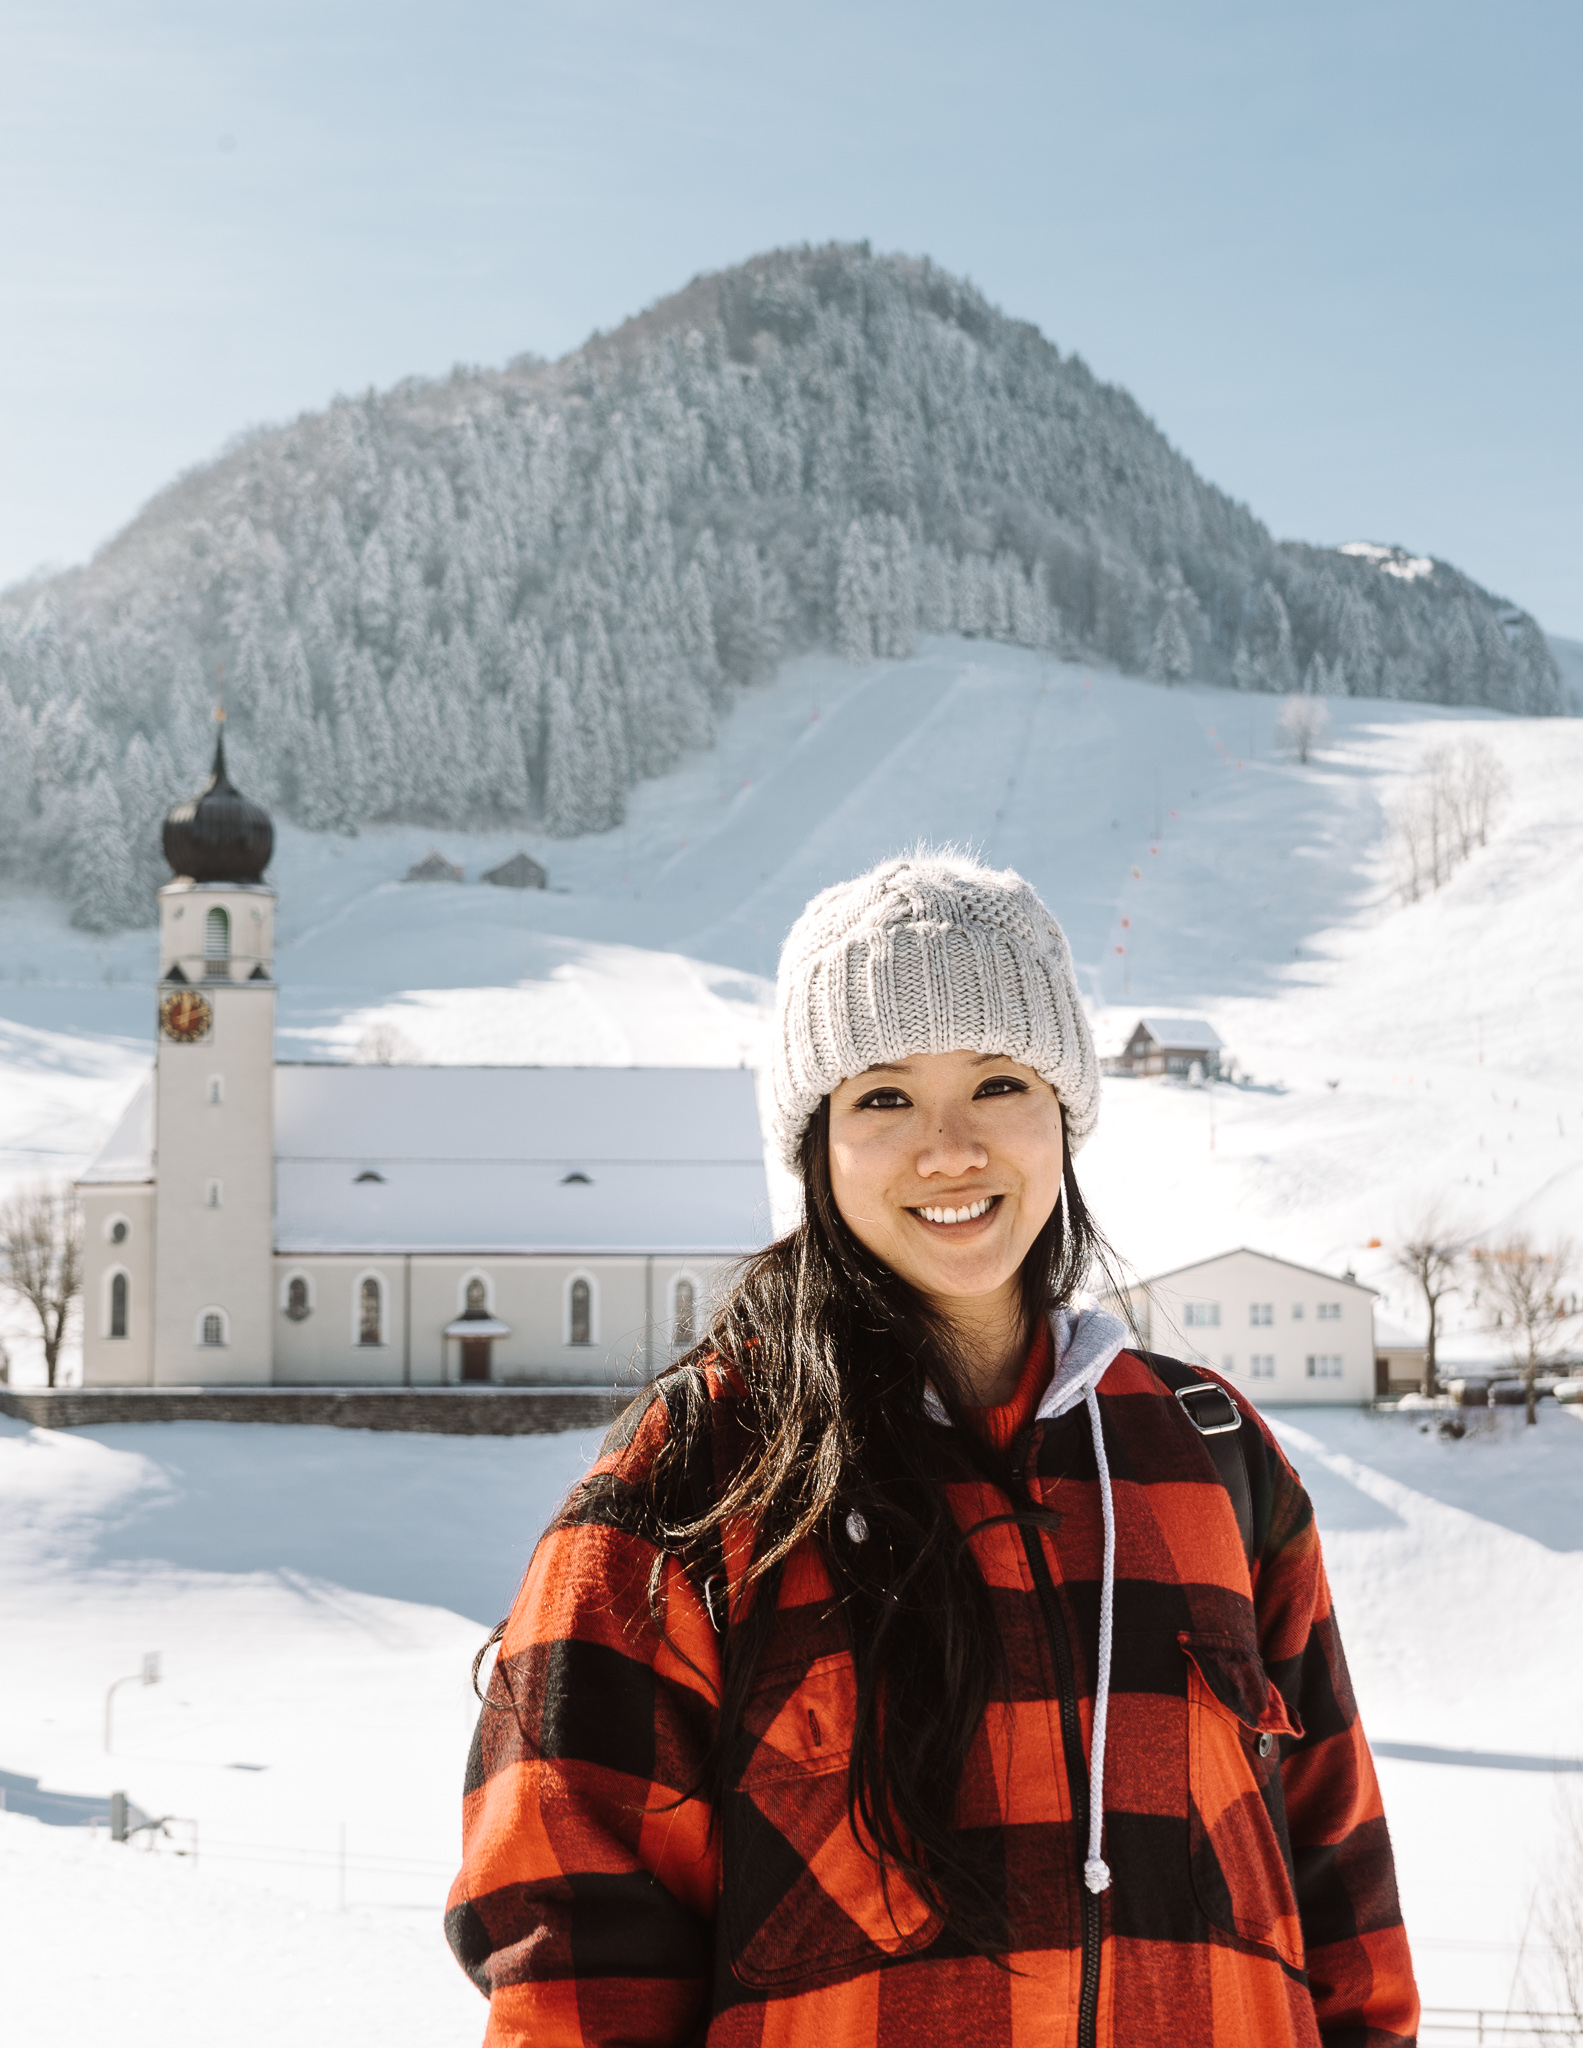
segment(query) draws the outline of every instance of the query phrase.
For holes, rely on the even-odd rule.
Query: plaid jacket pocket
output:
[[[851,1656],[841,1653],[762,1681],[746,1715],[749,1752],[725,1808],[722,1831],[721,1920],[733,1974],[746,1987],[777,1990],[838,1981],[929,1945],[942,1923],[900,1874],[884,1865],[874,1844],[856,1832],[848,1808],[850,1755],[856,1708],[856,1681]]]
[[[1213,1927],[1275,1951],[1285,1962],[1301,1968],[1304,1952],[1281,1777],[1281,1740],[1302,1735],[1266,1671],[1256,1647],[1233,1637],[1182,1632],[1178,1638],[1187,1658],[1189,1842],[1193,1884],[1201,1908]]]

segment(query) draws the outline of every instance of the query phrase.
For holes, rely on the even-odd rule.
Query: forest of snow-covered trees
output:
[[[921,632],[959,632],[1100,657],[1167,682],[1197,678],[1241,689],[1382,695],[1550,714],[1568,706],[1538,624],[1446,565],[1367,545],[1344,551],[1277,543],[1249,512],[1201,480],[1127,395],[927,262],[873,256],[865,246],[782,251],[705,279],[553,366],[532,359],[338,402],[285,427],[259,431],[166,490],[88,566],[0,596],[0,868],[68,888],[79,920],[101,928],[147,920],[160,866],[157,822],[206,765],[217,677],[223,669],[232,774],[247,792],[308,827],[342,830],[397,816],[457,825],[527,818],[562,836],[617,824],[630,786],[706,742],[732,690],[767,676],[785,651],[823,644],[857,661],[908,653]]]

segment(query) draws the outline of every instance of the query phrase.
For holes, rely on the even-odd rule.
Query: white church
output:
[[[274,892],[262,879],[274,846],[269,816],[234,789],[226,774],[222,735],[204,792],[168,814],[163,846],[175,878],[159,891],[158,1039],[153,1071],[78,1185],[85,1225],[83,1378],[86,1386],[608,1385],[636,1368],[651,1375],[691,1341],[724,1270],[769,1237],[770,1215],[753,1073],[733,1069],[357,1066],[275,1060]]]

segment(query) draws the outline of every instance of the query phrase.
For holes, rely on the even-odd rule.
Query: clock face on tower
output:
[[[179,1043],[197,1042],[207,1037],[212,1026],[213,1016],[211,1003],[201,994],[188,988],[167,993],[161,999],[159,1013],[160,1030],[166,1038]]]

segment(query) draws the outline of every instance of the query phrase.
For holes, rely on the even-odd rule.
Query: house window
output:
[[[1275,1377],[1275,1358],[1273,1354],[1251,1354],[1249,1365],[1249,1378],[1256,1380],[1269,1380]]]
[[[291,1277],[288,1283],[284,1308],[287,1318],[295,1322],[305,1321],[311,1313],[308,1282],[305,1276],[299,1274]]]
[[[205,1182],[205,1206],[211,1209],[219,1209],[222,1205],[222,1182],[216,1178]]]
[[[212,1106],[219,1106],[223,1101],[223,1076],[213,1075],[208,1078],[208,1103]]]
[[[1218,1302],[1190,1302],[1185,1305],[1185,1326],[1189,1328],[1218,1328],[1220,1324],[1220,1306]]]
[[[1342,1308],[1341,1302],[1322,1302],[1317,1305],[1316,1315],[1318,1320],[1340,1321]]]
[[[1341,1379],[1343,1372],[1343,1357],[1338,1354],[1308,1355],[1306,1362],[1306,1376],[1311,1379]]]
[[[481,1317],[487,1314],[488,1309],[486,1285],[482,1278],[475,1277],[468,1280],[465,1291],[465,1311],[467,1315]]]
[[[223,1312],[218,1310],[210,1310],[203,1313],[200,1325],[200,1343],[206,1347],[220,1347],[226,1344],[225,1316]]]
[[[673,1293],[673,1348],[680,1350],[690,1348],[695,1341],[696,1292],[694,1282],[684,1276],[676,1281]]]
[[[128,1279],[125,1273],[118,1272],[112,1278],[110,1292],[109,1337],[123,1339],[127,1336],[128,1322]]]
[[[373,1275],[367,1275],[360,1282],[359,1301],[358,1343],[363,1346],[377,1346],[383,1343],[382,1311],[383,1307],[383,1291],[379,1279]]]
[[[1304,1305],[1300,1302],[1295,1302],[1292,1306],[1292,1320],[1302,1320],[1304,1316]]]
[[[1222,1357],[1222,1372],[1227,1378],[1235,1375],[1235,1369],[1234,1356],[1227,1354]]]
[[[592,1340],[592,1291],[588,1279],[579,1277],[572,1282],[569,1292],[569,1344],[576,1346],[588,1346]]]
[[[1272,1303],[1252,1303],[1250,1307],[1249,1315],[1250,1327],[1268,1327],[1273,1325],[1274,1315]]]
[[[207,913],[205,923],[205,958],[211,961],[222,961],[228,959],[230,954],[230,919],[224,907],[214,906]]]

